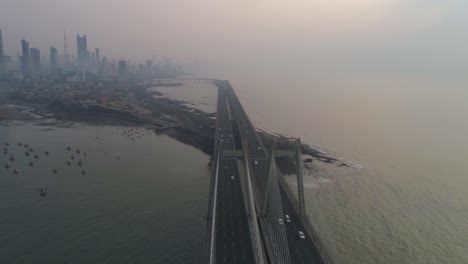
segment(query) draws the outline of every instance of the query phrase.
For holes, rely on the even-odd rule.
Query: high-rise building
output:
[[[100,77],[108,77],[109,75],[109,65],[108,60],[106,56],[104,56],[101,61],[99,65],[99,69],[98,74]]]
[[[87,39],[86,35],[83,35],[81,38],[80,35],[77,35],[77,63],[80,68],[86,68],[88,63],[89,53],[87,47]]]
[[[21,65],[21,71],[24,73],[29,73],[31,68],[30,67],[30,55],[29,42],[23,39],[21,41],[22,48]]]
[[[0,28],[0,72],[4,71],[5,69],[5,58],[3,46],[2,32]]]
[[[100,62],[100,50],[101,49],[97,48],[95,50],[96,61],[98,65]]]
[[[118,71],[119,77],[124,78],[126,77],[127,73],[127,62],[124,60],[120,60],[118,63]]]
[[[63,59],[63,66],[64,70],[66,70],[70,69],[70,56],[68,52],[66,36],[66,32],[64,28],[64,42]]]
[[[52,46],[51,48],[50,46],[50,68],[52,72],[56,71],[57,69],[57,59],[58,53],[56,48]]]
[[[35,72],[39,72],[41,69],[41,61],[40,50],[36,48],[31,48],[30,51],[32,70]]]

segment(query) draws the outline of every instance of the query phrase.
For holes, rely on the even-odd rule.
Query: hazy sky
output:
[[[76,54],[76,33],[87,33],[89,48],[100,47],[102,54],[115,58],[144,59],[153,55],[170,56],[181,62],[199,61],[203,63],[234,65],[247,64],[251,67],[265,65],[282,67],[291,66],[322,68],[351,68],[360,69],[407,70],[468,71],[468,1],[462,0],[244,0],[0,0],[0,22],[7,54],[14,55],[20,51],[20,38],[26,37],[32,47],[39,47],[47,56],[49,45],[55,45],[62,53],[63,45],[63,28],[67,29],[69,50]]]

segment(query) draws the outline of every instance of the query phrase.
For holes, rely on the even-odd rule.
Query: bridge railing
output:
[[[210,175],[209,194],[208,211],[206,217],[207,222],[206,227],[206,232],[205,236],[204,245],[203,264],[210,263],[212,255],[210,251],[211,247],[207,245],[213,242],[214,237],[212,237],[212,233],[210,232],[210,228],[212,224],[213,218],[212,212],[213,210],[213,206],[217,206],[213,196],[215,187],[215,175],[218,165],[216,161],[216,157],[217,157],[220,151],[220,146],[218,138],[219,128],[219,119],[217,116],[214,139],[215,139],[213,150],[213,152],[210,169]],[[217,106],[217,113],[219,113],[220,104],[218,101]]]
[[[305,215],[306,216],[300,216],[302,221],[316,248],[325,264],[340,264],[339,256],[336,251],[336,247],[333,246],[331,242],[322,238],[319,233],[310,220],[309,216]],[[294,194],[286,181],[281,173],[279,173],[279,180],[286,194],[291,201],[292,204],[296,211],[299,212],[298,200]]]

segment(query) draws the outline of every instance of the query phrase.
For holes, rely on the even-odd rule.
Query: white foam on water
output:
[[[330,183],[332,181],[328,179],[323,177],[320,177],[318,181],[319,185],[320,184]]]
[[[364,169],[364,166],[358,163],[357,163],[350,161],[345,161],[344,159],[343,163],[344,163],[348,166],[355,169]]]

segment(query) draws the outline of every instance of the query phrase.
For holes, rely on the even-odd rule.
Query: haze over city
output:
[[[0,0],[0,146],[0,212],[4,212],[0,218],[0,263],[146,263],[364,264],[417,264],[468,263],[468,168],[465,161],[468,156],[468,1],[398,0]]]
[[[75,34],[87,34],[91,47],[100,47],[103,53],[116,59],[144,60],[150,55],[170,56],[183,63],[199,62],[229,66],[269,67],[283,69],[291,67],[295,70],[311,67],[315,69],[328,69],[400,71],[424,71],[449,72],[465,70],[467,66],[468,51],[466,47],[468,18],[463,14],[468,5],[465,1],[403,1],[399,0],[305,1],[300,0],[288,1],[218,1],[212,0],[190,1],[110,0],[96,1],[60,1],[56,0],[36,1],[2,1],[0,12],[0,24],[3,30],[6,53],[13,56],[20,51],[18,42],[23,36],[35,46],[45,50],[50,46],[63,47],[63,29],[67,29],[69,41],[74,46]]]

